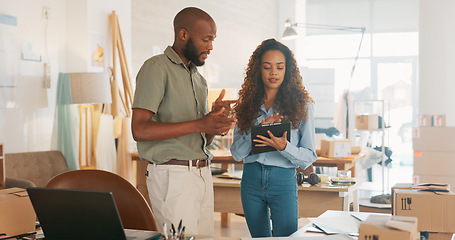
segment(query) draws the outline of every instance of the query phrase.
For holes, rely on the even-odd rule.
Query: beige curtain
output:
[[[97,168],[103,170],[113,172],[117,172],[117,156],[115,144],[113,119],[112,115],[108,114],[101,114],[99,122],[100,122],[98,132],[96,148]]]

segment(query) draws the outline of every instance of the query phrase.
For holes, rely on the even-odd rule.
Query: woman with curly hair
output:
[[[233,112],[236,116],[237,122],[234,132],[233,144],[230,150],[234,159],[240,161],[244,160],[243,173],[241,185],[241,196],[244,213],[250,233],[252,237],[288,236],[298,229],[298,202],[296,172],[296,168],[300,167],[304,169],[311,165],[317,158],[315,151],[313,108],[313,100],[303,85],[301,76],[294,56],[288,47],[272,38],[262,42],[256,49],[250,58],[242,88],[239,92],[239,101],[234,107]],[[278,150],[256,154],[252,154],[252,145],[251,128],[256,125],[275,123],[283,121],[291,122],[291,133],[285,132],[282,137],[277,137],[268,131],[269,138],[258,135],[253,141],[256,146],[270,146]],[[270,225],[270,219],[272,219],[273,232]],[[290,141],[287,141],[287,134],[290,134]]]

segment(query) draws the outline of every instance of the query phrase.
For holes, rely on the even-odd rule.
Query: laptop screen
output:
[[[32,203],[45,236],[46,240],[63,239],[74,240],[87,239],[85,240],[98,239],[126,240],[126,236],[114,199],[111,192],[84,190],[64,189],[42,188],[28,188],[27,190]]]

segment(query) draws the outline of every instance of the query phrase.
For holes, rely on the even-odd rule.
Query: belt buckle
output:
[[[197,159],[196,161],[196,165],[197,169],[198,169],[209,166],[210,164],[209,160],[205,159]],[[205,160],[205,164],[203,167],[202,165]]]

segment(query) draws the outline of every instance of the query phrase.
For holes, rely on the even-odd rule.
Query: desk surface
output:
[[[357,154],[355,155],[350,156],[352,157],[336,158],[328,158],[319,156],[316,161],[315,163],[328,164],[352,164],[363,157],[363,155],[359,155]],[[241,162],[235,161],[228,150],[211,150],[211,152],[214,156],[212,160],[212,163],[226,163],[243,164],[242,160]],[[131,153],[133,160],[140,160],[137,152],[133,152],[135,153]]]
[[[301,191],[311,191],[332,192],[351,192],[358,189],[360,187],[360,183],[357,182],[348,186],[338,185],[331,185],[327,183],[321,183],[313,186],[307,183],[298,186],[298,190]],[[214,176],[213,179],[213,184],[214,186],[225,187],[236,187],[240,188],[240,180],[232,179],[227,179],[219,178]]]
[[[341,239],[352,240],[358,238],[352,238],[348,236],[344,235],[328,235],[324,233],[320,232],[312,232],[308,230],[313,228],[313,223],[306,219],[302,219],[308,223],[306,225],[300,228],[294,233],[288,237],[285,237],[290,239],[307,237],[310,239]],[[321,218],[320,217],[329,219],[332,218],[336,218],[344,216],[349,216],[353,214],[357,217],[364,219],[371,215],[384,215],[380,213],[359,213],[361,212],[354,213],[345,211],[327,210],[317,218]],[[264,240],[283,239],[277,237],[270,237],[266,238],[260,238]],[[253,238],[240,238],[243,240],[253,240]],[[353,218],[353,221],[357,222],[359,221]],[[358,229],[356,232],[358,233]],[[384,214],[389,215],[391,214]]]
[[[364,157],[364,155],[355,154],[350,157],[336,158],[331,158],[323,157],[319,156],[313,164],[315,166],[322,166],[337,167],[338,170],[351,170],[352,174],[352,177],[355,177],[355,165],[358,160]],[[243,161],[239,162],[235,161],[228,150],[211,150],[211,152],[214,156],[211,163],[232,164],[243,164]]]
[[[352,216],[354,213],[356,217],[361,219],[364,220],[369,216],[374,215],[386,215],[390,216],[390,214],[378,213],[357,212],[356,213],[344,211],[328,210],[322,214],[318,217],[327,218],[335,218],[341,216]],[[291,237],[295,237],[314,236],[327,236],[326,234],[322,233],[318,233],[308,232],[308,229],[313,225],[311,222],[306,225],[291,235]]]
[[[350,157],[334,158],[330,158],[319,156],[316,161],[316,163],[336,164],[343,163],[348,163],[346,164],[354,163],[358,160],[364,157],[363,155],[355,154],[354,154]],[[235,161],[228,150],[211,150],[211,152],[214,156],[212,162],[223,162],[228,161],[232,163],[237,163],[241,164],[243,162],[239,162]]]

